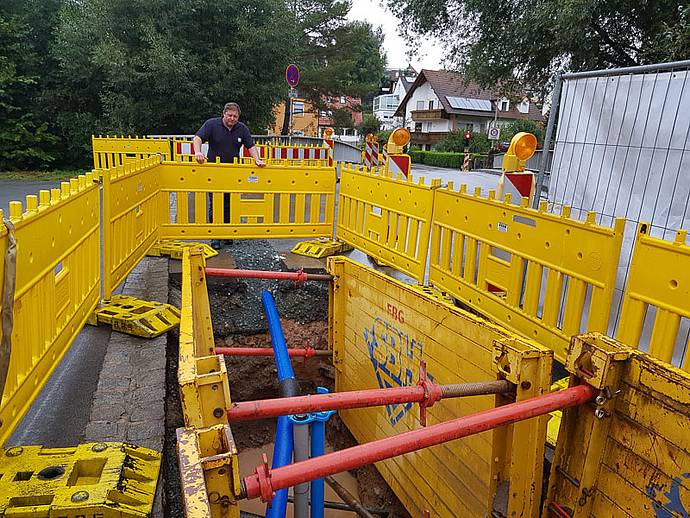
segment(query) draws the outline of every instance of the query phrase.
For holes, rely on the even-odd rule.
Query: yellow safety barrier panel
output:
[[[646,235],[650,226],[647,222],[639,225],[624,297],[621,316],[617,334],[618,340],[632,347],[639,348],[648,307],[654,307],[656,312],[648,350],[649,354],[666,362],[671,363],[678,340],[684,338],[678,336],[681,318],[690,318],[690,248],[686,243],[687,231],[678,231],[674,242],[669,242]],[[688,355],[688,343],[677,344],[684,349],[683,370],[690,371],[690,355]]]
[[[595,224],[595,213],[588,213],[586,221],[572,220],[567,206],[561,215],[547,213],[545,201],[537,211],[526,206],[526,197],[520,206],[512,205],[508,195],[504,201],[496,200],[492,191],[487,198],[482,198],[478,188],[473,195],[466,192],[464,184],[458,193],[450,183],[448,188],[436,191],[430,252],[429,282],[491,319],[554,350],[558,360],[564,362],[570,338],[586,330],[606,332],[609,316],[624,228],[624,219],[617,219],[612,229]]]
[[[415,385],[419,381],[421,361],[425,362],[428,377],[439,384],[485,381],[504,378],[516,384],[515,399],[520,400],[549,392],[553,352],[534,343],[519,339],[499,326],[472,315],[442,300],[343,257],[328,258],[328,271],[334,276],[329,309],[329,340],[336,370],[336,392]],[[547,415],[539,418],[443,444],[377,463],[378,469],[412,516],[423,516],[425,509],[440,517],[483,517],[492,515],[494,496],[499,488],[509,484],[506,516],[537,517],[539,512]],[[419,407],[410,403],[338,412],[360,444],[419,428]],[[491,408],[513,400],[508,395],[450,399],[443,399],[427,409],[427,421],[430,425]]]
[[[157,173],[163,198],[163,208],[160,238],[184,239],[326,237],[332,236],[335,205],[336,168],[324,166],[318,161],[303,161],[297,164],[289,161],[269,161],[265,169],[255,166],[252,159],[245,159],[235,164],[212,164],[164,163]]]
[[[432,180],[431,187],[423,183],[425,179],[420,179],[419,183],[387,176],[374,174],[360,167],[343,165],[341,172],[336,237],[371,256],[379,263],[389,265],[423,283],[426,269],[430,227],[435,189],[440,185],[440,180]]]
[[[13,230],[0,223],[0,256],[4,258],[10,230],[16,239],[16,271],[13,310],[9,315],[12,321],[12,330],[7,350],[0,351],[0,357],[9,353],[9,362],[0,409],[0,444],[4,443],[36,397],[97,304],[100,293],[99,188],[93,181],[93,174],[88,174],[62,183],[60,189],[41,191],[38,196],[27,196],[25,211],[22,211],[22,202],[10,202],[9,220]],[[6,280],[4,266],[0,266],[0,292]],[[4,215],[0,210],[0,222]]]
[[[690,377],[687,373],[603,336],[593,334],[574,338],[566,367],[571,372],[585,377],[585,381],[602,390],[594,404],[571,408],[564,411],[556,452],[553,460],[547,499],[544,505],[544,516],[657,518],[662,517],[684,517],[690,514],[690,492],[687,487],[690,476]]]
[[[151,516],[161,460],[159,452],[122,443],[90,443],[71,448],[44,448],[40,446],[15,447],[0,451],[0,517],[58,517],[70,518],[91,517],[114,518],[142,518]]]
[[[132,161],[150,157],[152,155],[159,155],[167,160],[171,160],[171,144],[169,138],[140,137],[94,136],[92,138],[92,144],[94,164],[94,170],[109,169],[126,164],[125,163]]]
[[[103,197],[103,239],[104,299],[109,300],[113,291],[159,239],[159,224],[162,211],[168,208],[160,206],[164,202],[160,193],[161,178],[160,155],[150,157],[102,171]]]
[[[179,351],[178,380],[185,427],[177,430],[177,449],[185,508],[185,517],[222,517],[239,518],[239,507],[236,503],[240,490],[238,461],[237,452],[227,420],[226,410],[231,404],[227,369],[222,356],[214,355],[214,339],[204,270],[205,262],[201,249],[185,248],[183,252],[182,275],[182,300]]]

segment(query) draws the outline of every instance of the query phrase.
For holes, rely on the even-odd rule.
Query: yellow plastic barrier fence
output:
[[[161,157],[157,155],[102,171],[103,197],[103,257],[104,299],[109,300],[113,291],[146,254],[149,248],[159,240],[159,223],[161,215],[166,207],[162,207],[160,168]]]
[[[429,282],[491,319],[554,350],[558,361],[564,361],[571,336],[579,334],[585,330],[606,332],[607,328],[625,220],[617,219],[613,229],[595,225],[595,213],[589,213],[585,221],[569,219],[570,211],[566,206],[560,216],[546,212],[546,203],[541,204],[539,210],[528,208],[525,198],[520,206],[511,205],[509,195],[504,202],[496,200],[492,191],[487,198],[481,197],[478,188],[472,196],[462,185],[459,193],[450,186],[435,192]]]
[[[302,162],[296,165],[289,161],[269,161],[265,168],[256,167],[251,159],[242,159],[241,164],[212,164],[164,163],[157,172],[165,207],[161,222],[160,237],[178,239],[326,237],[332,236],[335,205],[335,167],[326,167],[318,162]]]
[[[677,345],[683,348],[684,354],[683,370],[690,371],[690,361],[687,342],[677,343],[687,337],[679,336],[681,318],[690,318],[690,248],[686,243],[687,231],[678,231],[674,243],[648,236],[649,223],[640,223],[638,230],[623,301],[623,305],[617,335],[618,340],[632,347],[639,348],[648,307],[654,307],[656,312],[649,345],[649,354],[666,362],[671,363]]]
[[[521,340],[499,326],[472,315],[438,298],[343,257],[333,257],[328,259],[328,270],[335,278],[331,291],[329,314],[329,343],[333,351],[337,392],[414,385],[419,381],[421,361],[425,362],[428,375],[436,384],[447,384],[493,380],[500,376],[516,384],[516,399],[520,400],[549,391],[553,352],[532,342]],[[536,517],[539,511],[547,416],[450,442],[377,463],[378,469],[412,516],[423,516],[425,509],[440,517],[482,517],[491,515],[495,495],[499,487],[509,484],[506,516]],[[339,414],[360,444],[419,428],[419,406],[412,404],[399,404],[380,407],[343,411]],[[427,409],[427,423],[431,425],[510,402],[509,396],[477,396],[471,398],[443,399]]]
[[[99,188],[93,181],[93,175],[89,173],[62,183],[60,189],[41,191],[38,196],[27,196],[24,212],[20,201],[10,202],[9,219],[12,223],[17,244],[14,305],[9,366],[0,409],[0,445],[4,443],[40,391],[98,302],[100,294]],[[0,256],[4,258],[8,237],[8,228],[1,222],[3,214],[0,210]],[[0,292],[4,281],[4,267],[0,265]]]
[[[596,407],[585,405],[565,410],[551,472],[547,499],[544,505],[544,516],[567,516],[559,511],[570,509],[568,516],[637,518],[680,517],[688,516],[690,511],[690,492],[688,488],[690,460],[688,441],[690,434],[690,377],[687,373],[605,337],[593,334],[574,339],[567,366],[569,372],[575,372],[579,365],[588,365],[595,374],[586,381],[602,391],[596,402]]]
[[[440,186],[440,180],[432,180],[432,186],[424,185],[424,178],[413,184],[410,178],[404,180],[399,176],[395,178],[378,174],[381,170],[370,171],[357,166],[343,165],[341,171],[336,237],[375,258],[377,262],[389,265],[423,283],[426,269],[430,227],[435,188]]]
[[[137,160],[150,157],[152,155],[160,155],[167,160],[171,160],[171,145],[168,138],[141,137],[92,136],[92,142],[94,165],[94,169],[108,169],[122,165],[133,160]]]

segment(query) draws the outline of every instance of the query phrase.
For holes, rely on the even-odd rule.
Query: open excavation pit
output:
[[[293,356],[291,363],[301,394],[315,394],[319,386],[333,392],[335,388],[335,372],[331,356],[328,352],[328,283],[311,281],[303,282],[207,277],[208,293],[215,343],[218,348],[260,348],[270,350],[272,355],[262,357],[226,355],[224,359],[228,374],[232,403],[280,397],[276,363],[271,348],[271,339],[261,298],[262,291],[267,290],[273,294],[288,349],[308,348],[321,352],[307,358]],[[383,478],[374,466],[368,465],[333,477],[375,516],[402,518],[410,516]],[[231,430],[238,452],[240,476],[248,476],[261,461],[261,454],[266,453],[271,463],[276,431],[276,418],[232,423]],[[269,241],[233,241],[222,250],[220,256],[208,261],[207,267],[231,266],[241,269],[284,271],[287,267]],[[175,429],[183,424],[179,406],[178,386],[176,376],[168,388],[169,421],[166,434],[170,455],[166,464],[166,514],[182,516],[182,504],[179,493],[179,472],[174,453]],[[326,422],[326,452],[352,447],[358,443],[336,413]],[[335,518],[356,516],[351,510],[335,509],[346,505],[330,486],[325,486],[326,516]],[[171,304],[181,305],[179,264],[171,263]],[[243,500],[240,505],[243,516],[264,515],[267,506],[259,500]],[[179,337],[172,332],[168,352],[176,357]],[[293,516],[293,505],[289,502],[286,517]],[[325,269],[310,268],[309,272],[325,273]],[[170,412],[176,406],[178,412]]]

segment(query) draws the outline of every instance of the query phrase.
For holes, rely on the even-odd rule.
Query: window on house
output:
[[[503,98],[505,99],[500,100],[499,106],[499,110],[502,111],[509,111],[510,107],[510,104],[508,100],[508,99]]]
[[[302,102],[293,102],[293,116],[301,117],[304,116],[304,103]]]
[[[429,100],[428,104],[428,108],[429,110],[433,110],[434,108],[434,102],[433,100]]]
[[[422,132],[422,123],[420,122],[416,122],[415,124],[414,131],[417,132]]]
[[[346,100],[345,96],[341,96],[340,98],[340,102],[343,106],[346,102]]]
[[[432,124],[431,122],[427,122],[426,125],[426,130],[427,132],[431,132],[432,130]]]
[[[419,110],[424,110],[424,101],[417,101],[416,106],[418,111]]]

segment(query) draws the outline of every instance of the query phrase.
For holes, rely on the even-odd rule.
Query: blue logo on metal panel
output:
[[[680,516],[686,518],[690,516],[685,506],[681,500],[680,488],[683,483],[683,479],[690,479],[690,473],[684,473],[683,475],[673,478],[668,492],[663,492],[662,494],[666,501],[660,501],[657,496],[662,487],[656,483],[650,483],[646,488],[646,494],[650,499],[655,512],[656,518],[671,518]]]
[[[369,355],[380,388],[386,388],[415,385],[417,381],[414,376],[412,368],[419,365],[423,357],[423,344],[380,317],[376,317],[372,325],[364,329],[364,338],[367,344]],[[390,424],[394,425],[413,407],[413,403],[385,405]],[[431,379],[431,375],[426,375]]]

